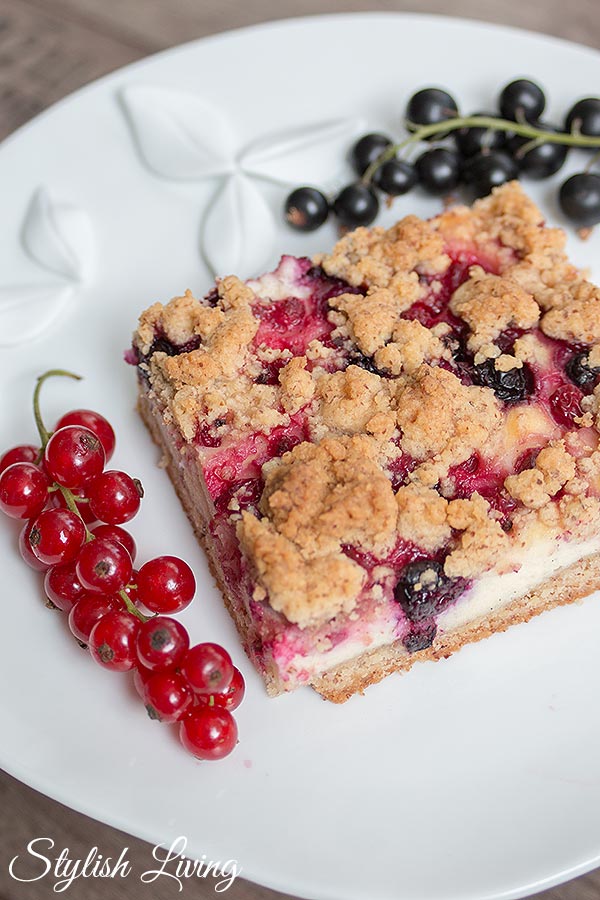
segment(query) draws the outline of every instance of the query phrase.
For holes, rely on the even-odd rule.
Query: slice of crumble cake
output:
[[[166,456],[168,472],[204,548],[246,649],[273,695],[307,684],[337,703],[394,671],[409,669],[416,660],[444,658],[462,646],[600,588],[600,291],[566,260],[563,231],[544,226],[542,215],[515,182],[468,207],[455,207],[427,222],[410,215],[391,228],[356,229],[316,261],[284,257],[276,271],[245,283],[227,276],[201,301],[187,294],[144,311],[134,338],[142,416]]]

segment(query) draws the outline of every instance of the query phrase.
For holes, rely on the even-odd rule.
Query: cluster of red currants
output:
[[[34,412],[42,446],[22,445],[9,449],[0,458],[0,509],[11,518],[27,520],[18,540],[21,556],[31,568],[45,573],[44,585],[49,605],[67,613],[70,631],[98,664],[112,671],[134,671],[135,684],[151,718],[166,723],[179,723],[181,743],[200,759],[219,759],[231,753],[237,742],[237,726],[232,714],[242,701],[245,689],[243,677],[224,648],[209,642],[190,647],[188,631],[169,614],[181,612],[192,601],[196,588],[194,574],[185,561],[173,556],[158,557],[135,569],[136,545],[133,536],[121,526],[137,515],[143,493],[140,482],[122,471],[104,468],[115,449],[115,434],[109,422],[99,413],[82,409],[71,411],[58,420],[53,434],[47,431],[40,415],[39,394],[43,382],[52,375],[78,376],[55,369],[40,377],[34,394]]]

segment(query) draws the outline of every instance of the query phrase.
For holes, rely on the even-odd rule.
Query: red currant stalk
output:
[[[40,395],[42,386],[49,378],[56,377],[66,377],[78,381],[82,380],[82,376],[76,374],[66,370],[54,369],[46,372],[37,378],[36,386],[34,390],[33,399],[33,410],[36,426],[40,437],[42,457],[49,441],[52,435],[46,428],[41,414],[40,403]],[[55,483],[55,485],[61,493],[64,499],[66,507],[80,518],[80,513],[77,507],[74,495],[72,491]],[[86,540],[90,540],[90,532],[85,526]]]

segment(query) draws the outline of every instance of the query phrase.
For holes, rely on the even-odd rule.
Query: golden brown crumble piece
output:
[[[364,354],[372,355],[390,340],[401,313],[410,308],[422,292],[416,274],[412,273],[401,286],[394,289],[375,289],[365,296],[358,294],[343,294],[333,298],[329,301],[332,308],[344,313],[347,318],[349,336]]]
[[[379,463],[377,445],[365,435],[353,438],[325,439],[319,444],[303,443],[269,464],[260,508],[281,534],[294,541],[305,553],[316,555],[339,548],[341,543],[353,543],[370,550],[389,548],[395,533],[397,510],[390,482]]]
[[[390,438],[395,426],[394,414],[390,409],[390,394],[387,380],[356,365],[351,365],[345,370],[332,373],[321,373],[317,379],[315,396],[318,402],[311,419],[311,426],[318,438],[327,433],[353,434],[363,432],[373,433],[382,431],[382,415],[386,420],[385,431]]]
[[[416,268],[424,274],[440,274],[448,268],[450,259],[445,252],[444,243],[431,224],[413,216],[408,216],[386,231],[382,228],[359,228],[345,236],[336,244],[331,253],[317,259],[327,274],[344,279],[354,287],[385,288],[397,289],[401,294],[406,276]]]
[[[508,372],[515,368],[519,369],[523,367],[523,361],[520,359],[510,354],[500,354],[500,356],[496,357],[494,361],[494,368],[499,372]]]
[[[262,520],[245,513],[238,527],[238,534],[259,581],[268,593],[270,604],[302,627],[353,608],[362,580],[362,570],[341,553],[342,544],[354,544],[367,550],[382,552],[391,547],[396,535],[397,508],[390,482],[379,463],[376,443],[367,436],[325,440],[318,444],[304,443],[264,466],[265,486],[261,502]],[[354,594],[349,593],[348,586],[353,586]]]
[[[583,456],[577,460],[577,473],[586,488],[593,494],[600,496],[600,450],[596,450],[588,456]],[[569,489],[569,482],[565,489]]]
[[[568,341],[589,344],[600,342],[600,288],[586,281],[581,281],[575,285],[564,300],[563,305],[553,307],[546,312],[541,321],[541,330],[550,337]]]
[[[307,358],[303,356],[291,359],[279,372],[279,382],[281,386],[281,402],[285,410],[292,415],[308,404],[314,396],[315,384],[310,372],[306,370]]]
[[[455,499],[448,504],[448,523],[454,528],[461,530],[457,545],[447,556],[444,565],[444,572],[451,577],[474,578],[495,567],[502,569],[503,562],[510,568],[510,562],[506,562],[507,553],[510,548],[510,539],[497,520],[490,517],[489,503],[475,492],[470,499]]]
[[[398,507],[398,534],[404,539],[415,543],[427,551],[432,552],[443,546],[449,539],[451,535],[451,528],[447,521],[448,501],[433,489],[416,484],[409,484],[399,488],[396,494],[396,499]]]
[[[447,370],[423,365],[411,377],[399,378],[396,391],[397,421],[402,433],[401,446],[405,452],[423,463],[412,473],[411,479],[433,487],[450,466],[463,462],[476,450],[483,448],[499,429],[502,419],[500,406],[492,391],[486,388],[463,385],[455,375]]]
[[[416,371],[425,361],[430,362],[444,358],[451,359],[451,352],[445,346],[433,329],[426,328],[416,320],[410,320],[400,319],[394,327],[390,342],[376,352],[374,358],[378,368],[395,376],[403,372],[410,374]]]
[[[555,441],[545,448],[541,450],[536,459],[535,466],[515,475],[508,476],[505,481],[505,487],[514,499],[518,500],[530,509],[537,509],[549,502],[552,497],[576,474],[576,464],[574,459],[567,450],[563,441]]]
[[[540,310],[535,300],[516,283],[508,277],[488,274],[480,266],[471,268],[469,279],[455,291],[450,301],[450,308],[453,313],[468,323],[471,332],[467,345],[473,352],[494,341],[506,328],[514,326],[524,329],[531,328],[537,324],[540,314]]]
[[[514,356],[522,362],[526,362],[549,368],[552,362],[552,348],[542,341],[537,334],[525,334],[514,341],[513,352]]]
[[[277,532],[267,519],[258,520],[246,511],[237,527],[241,548],[252,563],[257,580],[267,595],[271,607],[302,628],[329,619],[342,612],[350,612],[354,607],[365,577],[364,570],[339,551],[316,557],[306,558],[294,543]],[[260,591],[256,597],[262,599]]]
[[[217,288],[220,304],[225,311],[232,309],[249,309],[252,303],[256,300],[256,296],[250,287],[235,276],[228,276],[221,279],[217,280]]]

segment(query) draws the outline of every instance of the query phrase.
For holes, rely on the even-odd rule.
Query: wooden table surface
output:
[[[236,0],[0,0],[0,139],[58,99],[82,85],[114,69],[179,42],[232,28],[277,18],[329,12],[381,9],[444,13],[482,19],[544,31],[596,47],[600,46],[599,0],[528,0],[497,0],[493,3],[480,0],[420,0],[411,4],[394,0]],[[61,806],[0,772],[0,900],[36,900],[53,895],[49,882],[18,883],[9,876],[8,863],[34,836],[51,835],[59,848],[69,846],[73,858],[84,858],[94,845],[106,856],[118,856],[123,847],[129,847],[128,857],[137,873],[146,870],[152,861],[150,846]],[[68,892],[80,900],[136,900],[157,895],[156,890],[132,878],[120,881],[93,879],[76,883]],[[538,896],[547,900],[600,900],[600,870]],[[166,882],[159,897],[215,898],[213,884],[190,879],[179,894],[175,882]],[[283,895],[237,880],[226,894],[230,900],[286,900]]]

